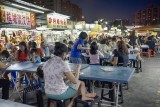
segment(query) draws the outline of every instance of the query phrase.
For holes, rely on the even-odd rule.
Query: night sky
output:
[[[133,15],[135,12],[145,8],[151,5],[158,6],[160,7],[160,0],[71,0],[71,2],[76,4],[80,6],[82,9],[84,17],[85,15],[85,20],[88,22],[90,22],[97,19],[103,18],[107,20],[122,19],[127,19],[132,20],[133,16]]]

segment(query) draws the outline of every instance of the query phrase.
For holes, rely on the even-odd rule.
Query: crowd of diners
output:
[[[85,53],[90,56],[90,64],[100,64],[100,57],[106,57],[110,55],[113,58],[105,63],[106,66],[122,66],[126,67],[128,65],[129,57],[129,49],[134,48],[139,50],[140,46],[145,44],[149,46],[149,48],[155,50],[155,45],[157,41],[155,37],[151,35],[147,39],[142,37],[138,37],[135,35],[135,31],[132,31],[129,36],[125,37],[119,36],[115,36],[111,37],[102,35],[92,38],[89,37],[86,32],[80,32],[79,37],[76,41],[68,41],[64,39],[62,42],[57,42],[50,46],[50,56],[49,60],[44,63],[42,68],[44,75],[44,79],[45,83],[44,90],[45,88],[45,93],[48,98],[60,100],[71,98],[72,99],[67,107],[71,107],[74,101],[74,98],[80,94],[82,95],[82,100],[93,100],[97,93],[90,93],[86,91],[85,83],[81,81],[78,91],[65,84],[65,80],[69,80],[73,83],[76,84],[79,77],[80,72],[81,64],[86,62],[82,61],[83,57],[82,53]],[[40,63],[42,58],[46,56],[47,52],[48,44],[47,47],[45,41],[40,42],[42,43],[38,47],[35,41],[29,41],[28,43],[21,41],[18,46],[13,46],[8,49],[7,50],[7,46],[0,46],[0,60],[1,58],[0,65],[1,72],[0,83],[0,87],[2,87],[2,99],[8,99],[9,97],[10,80],[8,76],[11,73],[4,70],[9,66],[10,66],[9,62],[15,61],[22,62],[26,61],[30,61],[34,63]],[[65,62],[68,58],[70,63],[75,63],[77,68],[75,74],[72,73],[68,63]],[[19,73],[20,78],[18,86],[19,90],[23,90],[22,84],[24,73]],[[137,53],[137,60],[143,60],[140,55],[140,53]],[[38,79],[32,75],[34,74],[27,73],[27,75],[37,80]],[[51,107],[55,106],[51,101]],[[40,84],[39,82],[35,84]]]

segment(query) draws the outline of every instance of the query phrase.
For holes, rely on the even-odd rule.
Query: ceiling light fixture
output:
[[[44,13],[44,12],[39,10],[33,9],[23,6],[12,3],[12,5],[17,7],[21,8],[32,11],[40,13]]]

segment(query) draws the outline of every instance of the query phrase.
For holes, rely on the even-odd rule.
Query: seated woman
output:
[[[130,47],[132,49],[134,47],[129,44],[129,39],[128,38],[124,38],[124,41],[128,49],[129,54],[130,52]],[[137,60],[139,60],[144,61],[142,57],[140,56],[140,52],[138,50],[139,50],[141,49],[137,49],[136,53],[135,51],[134,54],[137,54]],[[136,48],[135,47],[135,49],[136,49]]]
[[[29,60],[29,53],[27,48],[27,44],[26,43],[22,41],[22,42],[19,43],[19,50],[17,50],[15,58],[16,58],[16,60],[20,62],[27,61]],[[19,86],[18,84],[19,90],[22,90],[22,80],[23,82],[24,73],[23,72],[19,72]]]
[[[120,40],[122,41],[118,41],[117,44],[117,49],[114,50],[113,53],[114,54],[113,61],[109,62],[113,65],[124,66],[127,66],[129,61],[129,55],[127,47],[125,43],[123,42],[125,41]]]
[[[100,62],[100,57],[104,57],[104,55],[98,50],[98,46],[96,42],[92,42],[90,48],[90,64],[99,64]]]
[[[95,93],[89,93],[86,91],[85,84],[82,82],[81,82],[79,87],[78,90],[76,90],[65,84],[65,83],[64,79],[68,79],[70,81],[74,84],[75,84],[79,83],[77,81],[79,77],[80,67],[82,66],[78,66],[77,71],[77,73],[75,77],[73,74],[69,66],[64,60],[65,59],[68,52],[67,46],[65,44],[58,42],[55,43],[54,51],[54,55],[44,64],[42,69],[43,69],[44,74],[45,86],[45,92],[48,98],[59,100],[70,99],[68,98],[73,98],[68,107],[72,107],[73,102],[75,97],[77,96],[79,90],[82,95],[82,100],[93,100],[96,95]],[[51,102],[50,107],[53,107],[53,103],[52,104]]]

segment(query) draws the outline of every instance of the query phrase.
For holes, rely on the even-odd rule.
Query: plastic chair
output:
[[[43,98],[42,91],[38,89],[40,88],[37,86],[33,87],[29,86],[30,87],[25,88],[23,92],[23,103],[25,104],[34,105],[32,104],[37,104],[38,106],[39,107],[44,107]],[[28,103],[27,98],[27,93],[31,92],[34,91],[35,91],[37,100],[37,102]]]
[[[141,56],[153,57],[157,55],[156,54],[155,50],[147,48],[146,49],[142,49],[141,52]]]
[[[27,100],[27,97],[28,93],[36,91],[34,92],[37,93],[35,92],[40,88],[37,86],[29,86],[23,89],[23,104],[29,104]],[[29,103],[32,104],[36,104],[34,103]],[[36,103],[37,103],[37,102],[36,101]]]
[[[147,45],[142,45],[141,48],[141,56],[150,56],[148,55],[149,53],[148,54],[149,46]]]
[[[13,89],[15,84],[14,83],[14,82],[16,79],[17,78],[16,71],[15,72],[11,72],[11,77],[12,75],[13,79],[11,79],[11,83]]]
[[[149,53],[150,57],[152,57],[156,56],[156,54],[155,50],[153,50],[149,49]]]
[[[15,72],[17,71],[12,71],[11,74],[11,83],[13,90],[13,91],[10,95],[11,98],[13,94],[16,93],[17,93],[20,99],[23,100],[21,95],[20,94],[22,91],[23,93],[23,90],[19,91],[18,88],[18,87],[17,84],[18,86],[17,82],[18,84],[18,79],[21,78],[25,77],[25,80],[22,82],[25,83],[28,87],[29,83],[28,80],[25,73],[25,76],[19,77],[18,78],[18,73]]]
[[[44,107],[43,98],[42,91],[38,89],[36,92],[37,99],[38,107]]]

